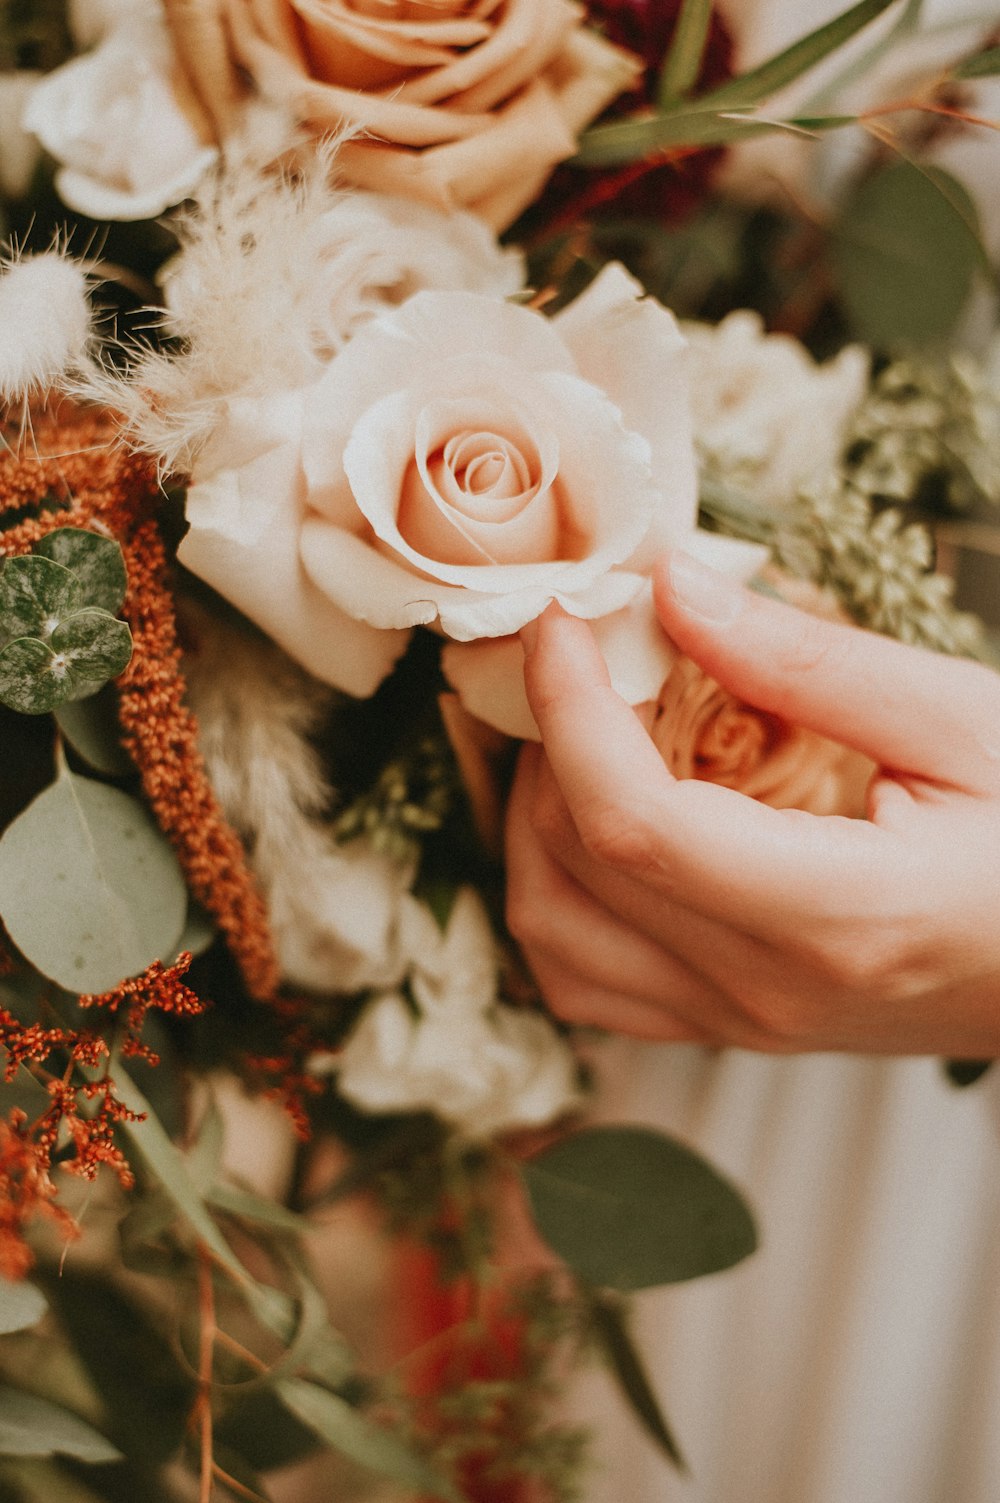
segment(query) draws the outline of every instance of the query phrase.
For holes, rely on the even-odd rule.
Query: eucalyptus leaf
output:
[[[9,641],[0,652],[0,702],[20,714],[35,715],[49,713],[67,697],[66,669],[59,673],[56,655],[48,643],[35,636],[22,636]]]
[[[683,0],[659,80],[658,96],[661,106],[667,106],[690,92],[697,80],[709,33],[714,0]]]
[[[55,709],[55,719],[60,731],[75,751],[95,770],[111,777],[125,777],[135,772],[135,765],[121,744],[114,689],[106,686],[84,699],[66,701]],[[180,948],[194,948],[183,944]]]
[[[5,1386],[0,1386],[0,1454],[23,1456],[44,1456],[62,1454],[92,1463],[106,1463],[120,1459],[121,1452],[89,1424],[67,1410],[43,1398]]]
[[[186,886],[175,855],[143,806],[123,792],[64,770],[9,826],[0,839],[0,913],[15,944],[39,971],[72,992],[102,992],[145,969],[154,960],[173,955],[184,924],[187,904]]]
[[[53,651],[63,659],[69,672],[75,681],[89,680],[92,685],[91,692],[123,671],[132,656],[132,637],[128,626],[103,609],[88,607],[71,614],[60,623],[49,639]]]
[[[166,1462],[180,1447],[196,1392],[196,1380],[180,1362],[173,1342],[162,1334],[152,1311],[110,1279],[98,1273],[69,1264],[64,1269],[50,1268],[45,1275],[45,1285],[53,1308],[75,1354],[104,1405],[111,1439],[126,1456],[145,1463]]]
[[[962,79],[972,79],[1000,75],[1000,46],[994,46],[967,59],[958,65],[953,71],[953,76]]]
[[[722,118],[760,103],[813,67],[892,5],[896,0],[862,0],[856,5],[754,69],[719,86],[693,101],[685,100],[674,109],[661,110],[660,115],[595,127],[582,135],[576,162],[588,166],[606,166],[638,159],[652,151],[685,145],[707,146],[773,130],[777,125],[796,126],[796,121],[768,122]],[[832,129],[854,121],[852,116],[830,116],[812,120],[808,129]]]
[[[680,1471],[688,1470],[683,1455],[662,1410],[628,1328],[626,1312],[619,1300],[594,1292],[589,1303],[593,1332],[606,1359],[624,1394],[644,1429]]]
[[[953,329],[968,298],[981,254],[976,237],[976,207],[958,180],[936,168],[921,169],[902,159],[865,178],[855,189],[833,231],[832,250],[841,295],[854,335],[883,350],[942,343]]]
[[[35,1286],[27,1282],[15,1282],[0,1278],[0,1335],[28,1329],[37,1324],[48,1308],[44,1294]]]
[[[0,570],[0,634],[8,638],[27,636],[47,637],[63,617],[84,604],[79,582],[73,573],[58,563],[43,557],[25,555],[7,559]]]
[[[757,1239],[750,1211],[736,1190],[696,1153],[665,1135],[640,1127],[597,1127],[579,1131],[520,1166],[538,1229],[547,1242],[585,1282],[625,1292],[694,1278],[732,1266],[753,1252]]]
[[[299,1304],[283,1291],[256,1282],[232,1251],[191,1178],[182,1154],[165,1132],[131,1075],[118,1064],[115,1070],[117,1095],[132,1112],[143,1115],[143,1120],[125,1125],[124,1130],[161,1188],[221,1269],[233,1280],[256,1319],[273,1332],[289,1347],[304,1340],[321,1344],[326,1372],[337,1372],[337,1381],[346,1381],[354,1367],[345,1343],[329,1328],[321,1332],[312,1328],[313,1310],[311,1291],[305,1288]]]
[[[326,1389],[298,1378],[284,1378],[277,1385],[277,1393],[284,1405],[303,1423],[334,1449],[358,1463],[430,1499],[460,1503],[460,1498],[453,1487],[416,1452],[406,1445],[397,1434],[377,1426],[342,1398]]]
[[[114,614],[120,609],[126,593],[127,581],[125,565],[120,546],[115,540],[81,528],[67,527],[53,531],[35,545],[33,552],[61,564],[72,572],[80,586],[81,600]]]
[[[755,68],[722,84],[701,98],[701,103],[714,109],[739,107],[757,103],[771,96],[798,78],[840,47],[890,7],[897,0],[859,0],[861,1]]]

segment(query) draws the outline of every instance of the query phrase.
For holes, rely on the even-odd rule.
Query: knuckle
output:
[[[580,840],[586,852],[598,862],[628,873],[645,872],[655,865],[657,842],[655,829],[647,818],[640,813],[617,806],[601,806],[590,811],[580,823]]]

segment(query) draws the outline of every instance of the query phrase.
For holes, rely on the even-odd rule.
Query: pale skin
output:
[[[670,776],[635,713],[614,692],[588,626],[552,606],[523,633],[527,693],[543,740],[523,749],[508,812],[508,919],[552,1011],[566,1021],[658,1040],[686,1040],[779,1053],[825,1050],[983,1058],[1000,1055],[1000,677],[990,670],[810,616],[744,589],[675,552],[656,568],[656,609],[671,640],[725,687],[751,703],[866,753],[878,764],[865,821],[772,809],[729,789]]]

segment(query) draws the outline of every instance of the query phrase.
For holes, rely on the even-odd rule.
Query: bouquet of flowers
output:
[[[628,1329],[630,1292],[714,1273],[753,1253],[755,1221],[739,1190],[687,1146],[659,1132],[587,1122],[601,1067],[600,1041],[553,1018],[504,921],[503,810],[520,744],[539,737],[524,689],[520,632],[553,601],[590,624],[617,693],[635,709],[674,776],[713,779],[776,806],[863,817],[871,766],[859,754],[742,703],[675,650],[656,621],[650,570],[674,546],[793,604],[939,650],[990,660],[990,632],[954,603],[928,530],[1000,501],[1000,365],[995,334],[1000,198],[980,192],[996,164],[998,31],[981,17],[936,20],[918,0],[860,0],[803,24],[792,6],[643,0],[1,0],[0,183],[7,247],[0,283],[0,1046],[0,1498],[11,1503],[316,1498],[573,1499],[584,1484],[588,1436],[559,1413],[565,1373],[584,1360],[609,1362],[653,1444],[684,1461]]]

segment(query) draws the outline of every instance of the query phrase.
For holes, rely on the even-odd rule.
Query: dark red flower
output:
[[[649,217],[663,223],[676,223],[690,213],[705,196],[723,151],[719,148],[697,150],[668,161],[649,159],[610,169],[585,169],[567,165],[556,170],[545,191],[530,229],[561,230],[592,218],[599,210],[611,210],[616,217]],[[588,22],[616,43],[639,55],[645,66],[637,88],[617,99],[598,123],[605,123],[656,104],[660,73],[671,44],[682,0],[589,0]],[[699,93],[731,77],[732,41],[719,16],[713,12],[697,85]]]

